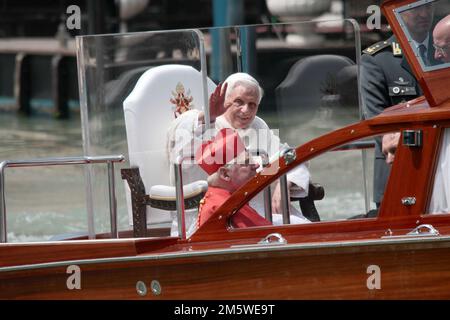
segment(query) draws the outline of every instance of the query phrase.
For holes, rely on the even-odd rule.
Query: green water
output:
[[[82,166],[69,166],[59,167],[50,167],[18,168],[6,168],[5,187],[7,214],[7,227],[8,241],[27,241],[44,240],[59,232],[81,231],[86,229],[86,220],[85,198],[83,186],[84,182],[84,172]],[[0,136],[2,143],[0,149],[0,160],[10,160],[54,157],[83,156],[80,121],[76,114],[71,120],[56,120],[49,116],[22,117],[11,113],[0,113]]]

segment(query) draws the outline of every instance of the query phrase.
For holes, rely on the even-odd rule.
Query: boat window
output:
[[[290,215],[290,224],[302,224],[372,218],[377,217],[378,210],[373,197],[373,184],[374,180],[373,171],[375,155],[375,147],[377,140],[383,145],[384,158],[388,169],[387,178],[390,174],[389,170],[395,158],[396,147],[400,137],[400,133],[388,133],[382,136],[361,139],[335,148],[314,158],[290,171],[287,176],[290,203],[289,207]],[[274,201],[274,195],[280,192],[279,183],[284,183],[280,180],[273,183],[270,187],[270,199],[266,188],[250,201],[242,214],[244,216],[251,211],[249,207],[258,212],[260,216],[268,220],[272,219],[273,225],[281,225],[287,223],[282,213],[283,209],[278,200]],[[245,226],[244,218],[238,218],[235,222],[232,217],[231,224],[235,227]],[[291,181],[298,181],[308,189],[308,193],[297,185],[291,185]],[[383,155],[377,154],[378,157],[383,157]]]
[[[445,0],[432,1],[428,0],[421,0],[399,8],[395,10],[396,16],[399,21],[400,25],[408,39],[411,47],[423,70],[428,71],[450,67],[450,9],[449,2]]]
[[[450,213],[450,128],[446,128],[441,142],[439,158],[435,173],[434,180],[432,195],[427,212],[431,214]]]

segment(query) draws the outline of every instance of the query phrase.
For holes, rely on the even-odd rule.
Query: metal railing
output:
[[[263,192],[264,206],[265,217],[268,221],[273,222],[272,214],[271,199],[271,185],[269,184],[264,190]],[[250,154],[253,156],[260,156],[262,160],[262,164],[263,168],[267,167],[270,163],[269,162],[269,156],[267,152],[268,151],[262,150],[257,149],[255,150],[250,150]]]
[[[178,156],[174,164],[176,196],[176,206],[178,222],[178,236],[182,239],[186,239],[186,231],[185,212],[184,195],[182,173],[182,165],[183,161],[188,159],[195,160],[195,156]]]
[[[114,167],[114,162],[123,162],[125,158],[123,155],[112,155],[108,156],[65,157],[59,158],[45,158],[25,160],[6,160],[0,163],[0,243],[6,243],[7,241],[6,201],[5,194],[5,169],[8,168],[49,166],[64,165],[78,165],[102,163],[107,163],[108,167],[108,182],[109,192],[110,212],[111,232],[112,238],[118,238],[117,219],[117,202],[115,194]]]

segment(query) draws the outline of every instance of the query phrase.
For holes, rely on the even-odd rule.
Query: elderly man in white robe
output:
[[[264,92],[255,78],[245,73],[235,73],[228,77],[223,84],[219,84],[210,98],[210,125],[205,125],[205,118],[203,112],[198,110],[190,110],[184,113],[173,122],[168,133],[168,149],[171,159],[175,159],[180,154],[195,154],[195,148],[200,145],[210,127],[217,130],[228,128],[236,130],[248,150],[264,150],[269,157],[269,162],[278,159],[280,150],[288,146],[280,143],[279,139],[262,119],[256,115],[261,100]],[[288,189],[291,196],[300,197],[307,197],[310,175],[306,166],[302,164],[287,174]],[[277,225],[282,224],[281,193],[278,181],[273,191],[272,201],[273,223]],[[186,183],[201,179],[206,179],[204,172],[195,164],[183,165],[183,182]],[[291,205],[290,212],[291,223],[306,223],[311,222],[303,216],[301,212]],[[249,203],[260,215],[264,216],[264,206],[262,193]],[[188,228],[195,220],[187,215],[186,219]]]

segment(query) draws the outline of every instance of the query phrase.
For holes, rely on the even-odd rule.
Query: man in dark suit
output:
[[[363,113],[365,120],[381,113],[386,108],[415,98],[423,94],[413,74],[409,65],[403,55],[399,44],[394,35],[387,40],[379,42],[363,50],[361,61],[361,85],[363,101]],[[434,54],[430,32],[433,19],[434,10],[433,6],[426,5],[405,11],[401,14],[410,35],[414,40],[412,44],[413,49],[426,43],[426,50],[423,54],[425,65],[434,64]],[[381,137],[376,138],[374,169],[374,201],[378,209],[382,199],[386,183],[390,172],[390,167],[386,163],[386,159],[382,152],[382,144]]]
[[[432,26],[434,14],[434,3],[428,3],[428,4],[419,6],[411,9],[406,10],[401,13],[401,17],[406,26],[406,28],[410,35],[412,40],[411,42],[411,46],[421,59],[426,66],[433,65],[435,64],[434,55],[432,33]]]

